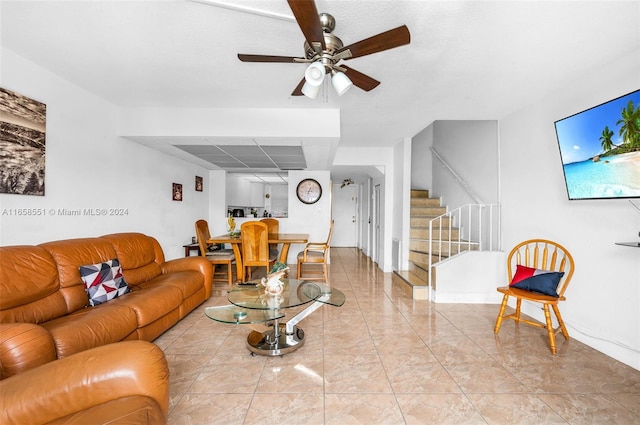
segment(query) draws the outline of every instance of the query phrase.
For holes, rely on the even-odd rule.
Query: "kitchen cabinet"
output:
[[[264,208],[265,203],[264,192],[264,184],[262,183],[250,182],[250,198],[249,202],[250,202],[248,206],[253,207],[260,208]]]
[[[245,207],[264,208],[264,183],[253,182],[240,178],[228,178],[226,187],[227,199],[227,207]]]

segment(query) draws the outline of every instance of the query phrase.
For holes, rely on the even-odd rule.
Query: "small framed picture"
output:
[[[183,195],[182,184],[174,183],[172,185],[172,199],[175,201],[182,201],[183,197]]]
[[[203,177],[199,176],[195,176],[195,190],[199,192],[202,192],[203,190]]]

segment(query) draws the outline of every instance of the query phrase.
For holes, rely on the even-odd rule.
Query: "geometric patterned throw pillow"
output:
[[[557,289],[559,282],[564,275],[564,272],[556,272],[517,265],[516,271],[510,284],[510,286],[524,290],[531,291],[558,298]]]
[[[95,306],[108,301],[131,291],[122,275],[122,271],[118,259],[114,259],[105,262],[91,265],[80,266],[79,271],[86,288],[90,305]]]

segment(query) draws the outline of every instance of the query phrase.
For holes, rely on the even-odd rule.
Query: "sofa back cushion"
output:
[[[162,273],[161,264],[164,263],[164,254],[159,244],[155,238],[139,233],[119,233],[102,236],[100,239],[107,241],[112,245],[115,250],[122,269],[125,280],[132,289],[139,284],[146,282],[158,276]]]
[[[67,303],[68,313],[86,307],[89,303],[85,285],[80,274],[79,266],[90,265],[118,258],[116,252],[110,242],[97,238],[79,238],[49,242],[38,245],[50,253],[57,265],[60,282],[60,291]]]
[[[42,323],[67,314],[67,303],[59,291],[60,285],[56,263],[49,252],[38,246],[8,246],[0,248],[0,322],[7,323],[13,322]]]

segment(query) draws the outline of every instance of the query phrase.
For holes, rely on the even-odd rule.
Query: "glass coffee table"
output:
[[[283,355],[296,350],[304,344],[304,330],[296,326],[299,322],[324,305],[341,306],[345,303],[345,295],[340,291],[325,284],[293,279],[283,279],[284,287],[283,292],[278,295],[272,295],[265,293],[265,288],[256,281],[243,284],[236,284],[228,293],[228,299],[231,305],[209,307],[205,309],[205,316],[219,322],[240,325],[247,325],[268,324],[270,328],[261,332],[252,329],[247,338],[247,348],[254,354],[269,356]],[[284,310],[309,304],[285,322],[281,323],[285,316]]]

